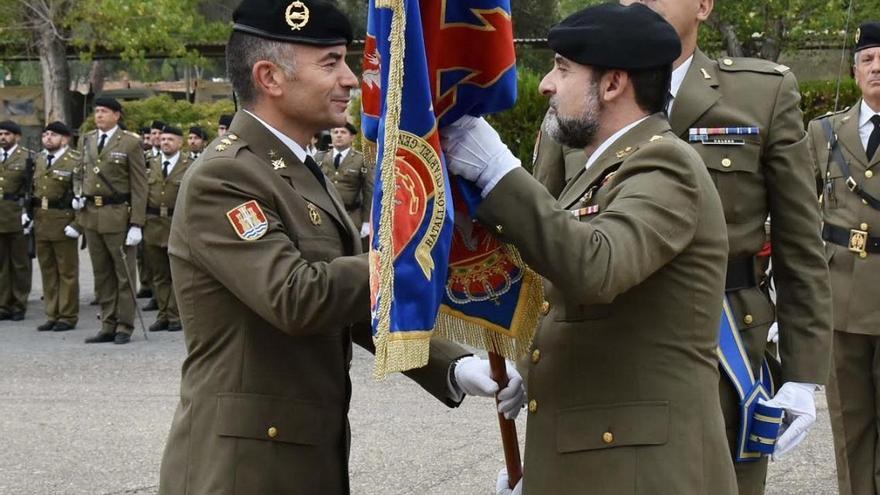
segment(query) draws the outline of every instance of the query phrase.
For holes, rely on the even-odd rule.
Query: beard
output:
[[[585,109],[582,115],[575,117],[560,117],[553,97],[550,101],[550,106],[554,111],[547,114],[542,126],[542,131],[561,144],[573,148],[584,148],[590,145],[599,131],[602,106],[599,100],[598,82],[592,80],[585,96]]]

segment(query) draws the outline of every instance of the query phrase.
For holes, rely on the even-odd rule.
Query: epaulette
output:
[[[849,111],[851,107],[847,106],[846,108],[839,110],[835,112],[833,111],[829,111],[822,115],[813,118],[811,121],[818,121],[843,114]]]
[[[65,155],[70,154],[69,156],[75,159],[79,159],[82,158],[82,154],[77,150],[73,149],[68,149],[68,150],[65,154]]]
[[[784,65],[779,64],[767,60],[755,58],[737,58],[725,57],[718,60],[719,69],[728,72],[752,72],[777,75],[783,75],[790,72],[790,68]]]
[[[142,138],[142,136],[138,134],[131,131],[125,130],[124,133],[139,140],[143,139]]]
[[[238,150],[247,145],[248,144],[243,141],[235,134],[231,133],[227,133],[227,134],[214,140],[205,150],[210,150],[229,156],[234,156]]]

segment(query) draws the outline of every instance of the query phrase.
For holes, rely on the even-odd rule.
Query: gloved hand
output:
[[[816,412],[814,396],[817,385],[807,383],[785,382],[776,394],[773,399],[760,403],[770,406],[784,409],[783,420],[773,455],[774,461],[782,458],[803,441],[816,419]]]
[[[69,225],[67,225],[64,229],[64,233],[67,237],[75,239],[79,237],[81,235],[80,234],[76,229]]]
[[[21,218],[21,224],[23,227],[27,225],[31,220],[28,214],[26,213],[22,213]]]
[[[125,246],[136,246],[141,242],[142,238],[142,231],[140,227],[136,226],[131,226],[128,231],[125,242]]]
[[[84,197],[76,197],[71,201],[71,205],[73,209],[77,211],[81,209],[85,206],[86,200]]]
[[[364,222],[361,227],[360,234],[360,238],[365,238],[369,236],[370,232],[370,223],[368,222]]]
[[[521,495],[522,491],[522,479],[519,480],[513,489],[509,488],[509,480],[506,466],[499,471],[496,483],[496,495]]]
[[[492,378],[489,361],[475,356],[469,356],[461,359],[456,363],[454,374],[455,382],[458,386],[460,391],[468,395],[487,397],[493,397],[497,394],[499,402],[497,408],[498,412],[503,414],[506,419],[515,419],[523,405],[525,401],[525,393],[521,376],[510,361],[506,361],[506,368],[509,381],[507,387],[499,391],[498,384]]]
[[[21,218],[21,223],[24,236],[25,235],[29,235],[33,227],[33,222],[27,213],[22,213]]]
[[[486,197],[500,180],[510,171],[520,166],[520,162],[502,141],[498,134],[485,119],[465,116],[454,123],[441,130],[441,144],[445,154],[447,167],[451,173],[473,182],[482,190],[482,196]]]
[[[778,343],[779,338],[778,331],[778,323],[774,322],[769,329],[767,338],[767,342]]]

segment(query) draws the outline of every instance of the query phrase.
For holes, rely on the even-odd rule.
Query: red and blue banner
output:
[[[364,138],[377,144],[376,184],[372,208],[371,273],[374,336],[376,343],[376,376],[426,365],[431,335],[444,336],[513,358],[525,351],[536,326],[541,290],[539,278],[523,264],[514,248],[501,243],[471,217],[481,198],[474,185],[447,174],[437,130],[465,115],[478,116],[511,108],[516,101],[516,68],[509,0],[371,0],[364,57],[362,90]]]

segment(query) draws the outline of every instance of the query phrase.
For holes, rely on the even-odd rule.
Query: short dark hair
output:
[[[233,31],[226,48],[227,75],[243,107],[247,108],[254,104],[258,95],[252,76],[252,68],[258,61],[265,60],[271,62],[281,67],[287,73],[292,73],[294,69],[293,44],[276,41],[261,38],[237,31]]]
[[[663,111],[666,107],[671,81],[672,65],[643,69],[630,69],[626,70],[633,85],[636,102],[641,109],[651,114]],[[592,66],[594,82],[598,80],[612,68]]]

